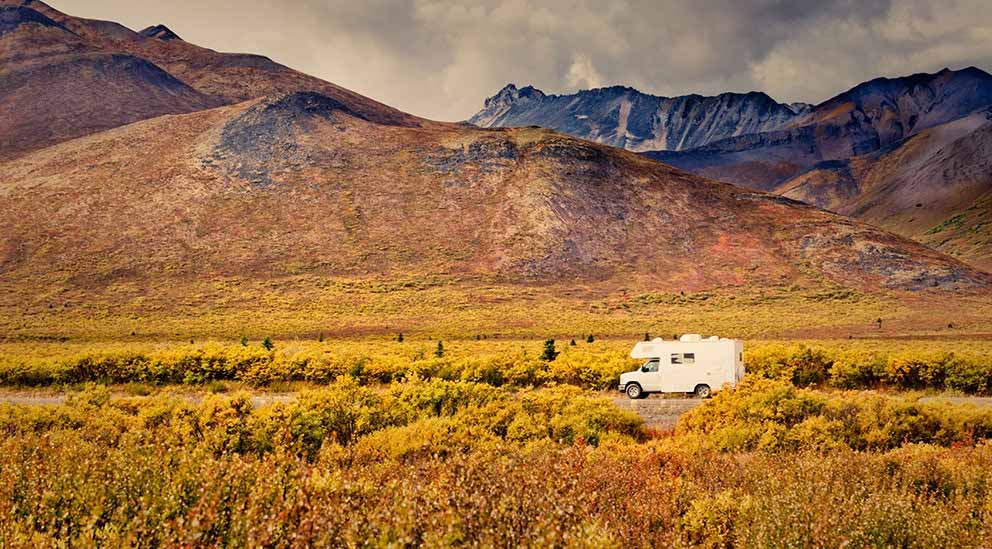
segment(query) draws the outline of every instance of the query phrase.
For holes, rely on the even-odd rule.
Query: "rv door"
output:
[[[640,379],[643,391],[648,392],[656,392],[662,390],[662,386],[663,382],[662,375],[659,370],[659,359],[653,357],[642,365]]]

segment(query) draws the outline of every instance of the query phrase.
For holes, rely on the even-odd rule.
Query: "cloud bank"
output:
[[[920,0],[711,0],[679,1],[637,0],[341,0],[176,0],[168,3],[151,0],[51,0],[53,6],[74,15],[116,20],[136,29],[163,22],[186,40],[217,50],[261,53],[292,67],[336,83],[411,113],[441,120],[463,120],[481,108],[483,100],[509,82],[534,85],[548,93],[565,93],[588,87],[625,84],[656,95],[761,90],[783,102],[802,101],[816,103],[867,79],[973,65],[992,70],[992,13],[986,0],[946,0],[938,3]]]

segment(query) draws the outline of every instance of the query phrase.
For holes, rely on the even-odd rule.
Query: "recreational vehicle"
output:
[[[631,351],[631,358],[646,360],[639,369],[620,375],[619,391],[626,393],[631,400],[641,398],[650,393],[692,393],[701,398],[708,398],[713,392],[726,386],[733,387],[741,380],[745,372],[743,361],[743,344],[741,340],[713,337],[703,337],[697,334],[687,334],[676,340],[665,340],[661,338],[637,343]]]

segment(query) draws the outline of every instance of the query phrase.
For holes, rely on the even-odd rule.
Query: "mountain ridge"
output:
[[[613,86],[560,95],[547,94],[532,86],[518,88],[512,83],[485,101],[484,109],[467,121],[482,127],[507,127],[537,125],[606,144],[638,152],[650,150],[660,144],[675,150],[690,148],[730,136],[783,126],[790,120],[805,111],[805,104],[786,105],[777,102],[763,92],[729,93],[712,96],[693,94],[674,97],[653,96],[625,86]]]

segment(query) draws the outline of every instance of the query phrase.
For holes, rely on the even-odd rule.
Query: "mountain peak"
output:
[[[36,24],[45,27],[55,27],[64,28],[60,24],[41,13],[28,7],[4,5],[0,3],[0,34],[12,31],[25,24]]]
[[[140,34],[148,38],[158,39],[166,41],[177,40],[182,40],[179,36],[166,26],[160,23],[159,25],[151,26],[141,31]]]
[[[486,108],[493,106],[504,105],[508,105],[520,100],[525,99],[541,98],[546,95],[540,90],[530,85],[518,89],[514,83],[510,83],[504,87],[492,97],[486,99],[485,104]]]

